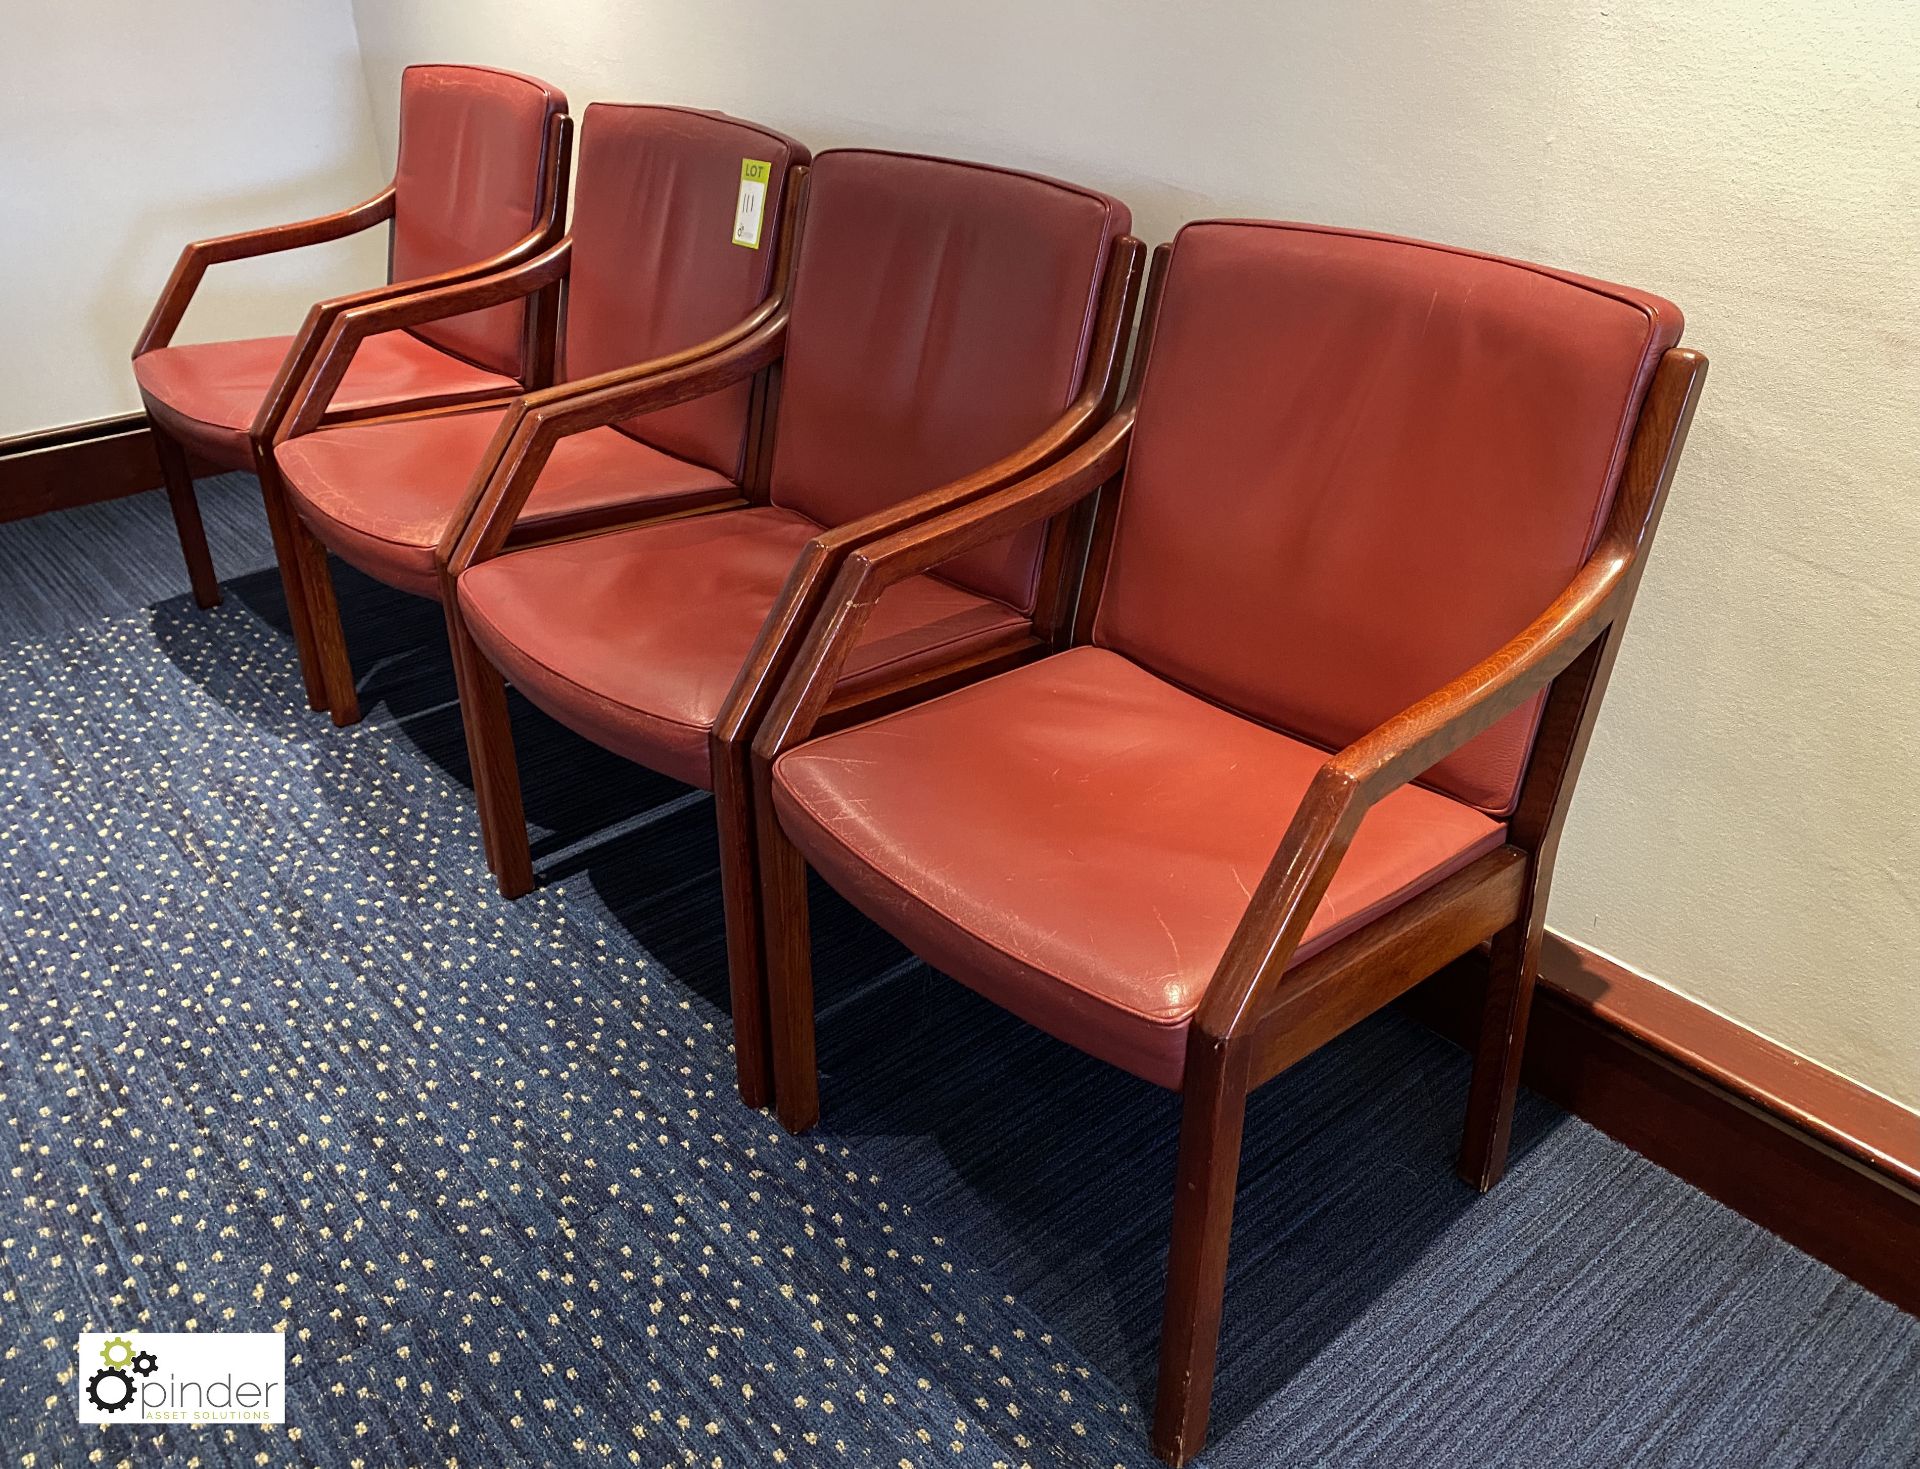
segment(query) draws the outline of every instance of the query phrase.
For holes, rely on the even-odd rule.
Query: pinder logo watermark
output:
[[[285,1337],[279,1333],[125,1333],[83,1333],[79,1342],[79,1420],[90,1423],[285,1423]]]

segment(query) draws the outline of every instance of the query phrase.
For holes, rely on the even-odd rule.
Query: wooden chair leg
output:
[[[749,1107],[764,1108],[773,1101],[774,1093],[766,989],[766,975],[761,888],[748,747],[738,742],[724,744],[717,736],[713,743],[712,762],[726,931],[737,1078],[741,1098]]]
[[[1227,1048],[1196,1043],[1190,1050],[1185,1082],[1152,1443],[1156,1455],[1173,1466],[1186,1464],[1204,1445],[1210,1409],[1244,1121],[1249,1059],[1245,1045]]]
[[[780,828],[766,790],[756,771],[755,800],[759,849],[768,1015],[773,1067],[776,1115],[789,1132],[802,1133],[818,1122],[819,1100],[806,861]]]
[[[514,900],[531,891],[535,884],[504,679],[471,638],[451,601],[446,603],[447,619],[462,720],[468,749],[486,857],[503,899]]]
[[[186,564],[195,601],[203,609],[216,608],[222,601],[221,588],[213,566],[186,453],[182,445],[158,425],[152,424],[151,431],[172,515]]]
[[[280,574],[293,637],[309,708],[320,712],[329,708],[325,681],[313,633],[312,621],[292,530],[295,515],[269,449],[257,443],[253,447],[255,473],[260,485],[276,562]]]
[[[325,547],[294,515],[288,527],[300,573],[321,675],[334,725],[344,727],[357,723],[362,716]]]
[[[1512,1118],[1519,1082],[1530,1007],[1539,965],[1543,924],[1530,914],[1493,939],[1488,984],[1471,1081],[1466,1123],[1457,1171],[1462,1179],[1483,1193],[1492,1188],[1505,1172]]]

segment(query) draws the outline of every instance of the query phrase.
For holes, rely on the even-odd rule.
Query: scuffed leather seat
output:
[[[1325,751],[1222,710],[1106,649],[1081,647],[848,731],[825,736],[783,756],[776,767],[775,806],[788,832],[829,881],[930,963],[1075,1046],[1166,1087],[1180,1086],[1189,1022]],[[1436,792],[1407,786],[1372,811],[1308,928],[1296,957],[1306,958],[1502,843],[1504,825]]]
[[[414,280],[476,264],[505,251],[537,228],[543,199],[550,119],[566,111],[565,95],[532,78],[481,66],[409,66],[402,75],[399,154],[395,172],[390,280]],[[295,338],[274,336],[160,348],[135,357],[133,366],[151,417],[183,444],[221,469],[254,468],[249,429]],[[453,402],[513,392],[518,386],[523,308],[513,305],[384,339],[357,358],[333,405],[338,411],[363,410],[398,401]]]
[[[1169,1086],[1180,1085],[1187,1023],[1317,766],[1336,750],[1497,648],[1551,601],[1594,547],[1648,374],[1678,333],[1678,312],[1653,298],[1441,247],[1307,227],[1203,222],[1181,231],[1145,376],[1112,549],[1089,646],[786,753],[774,768],[775,804],[800,852],[922,956],[1065,1040]],[[1464,746],[1372,811],[1295,956],[1297,961],[1500,843],[1540,715],[1537,699]]]
[[[233,468],[252,468],[249,431],[262,399],[294,340],[284,336],[171,346],[134,359],[135,378],[148,397],[149,415],[192,451],[211,463]],[[519,385],[515,378],[473,366],[405,332],[376,337],[356,358],[332,404],[335,412],[353,414],[403,400],[450,402],[517,392]]]
[[[803,546],[823,528],[805,515],[771,506],[656,524],[519,552],[477,565],[460,579],[460,597],[470,631],[491,660],[528,698],[612,751],[695,786],[712,786],[709,737],[722,706]],[[849,668],[845,686],[855,692],[902,668],[1022,634],[1029,620],[1005,604],[934,577],[921,577],[893,589],[879,607]]]
[[[506,410],[491,409],[337,428],[287,441],[276,456],[301,514],[330,550],[390,585],[427,597],[439,596],[436,548],[470,496],[476,470]],[[664,512],[730,499],[739,493],[730,477],[713,469],[675,457],[615,428],[604,427],[562,440],[521,513],[515,532],[526,540],[578,533],[633,514],[636,503]],[[401,335],[390,333],[368,339],[367,352]]]

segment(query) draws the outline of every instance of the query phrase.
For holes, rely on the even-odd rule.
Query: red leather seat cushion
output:
[[[440,595],[435,549],[463,506],[504,409],[340,426],[287,441],[276,450],[276,461],[299,512],[329,549],[381,581],[431,598]],[[514,526],[517,539],[535,539],[587,530],[633,515],[663,513],[734,499],[738,492],[731,480],[709,469],[679,460],[612,428],[599,428],[560,440]]]
[[[1457,676],[1520,632],[1562,590],[1597,542],[1649,377],[1682,328],[1677,308],[1646,293],[1421,242],[1294,225],[1208,221],[1183,228],[1172,252],[1094,638],[1178,683],[1318,745],[1342,746]],[[1537,703],[1510,717],[1433,768],[1429,783],[1497,814],[1510,810],[1537,720]]]
[[[415,65],[402,73],[390,279],[410,280],[468,266],[506,250],[534,229],[546,161],[545,139],[551,119],[567,110],[565,94],[534,78],[492,68],[463,65]],[[416,336],[490,370],[519,375],[525,304],[514,302],[417,327]]]
[[[822,527],[801,515],[768,506],[662,522],[521,551],[476,565],[461,576],[458,594],[470,631],[490,659],[537,706],[607,748],[692,785],[711,787],[708,734],[801,549]],[[883,596],[849,662],[843,686],[856,689],[909,667],[934,653],[947,654],[1022,634],[1030,624],[1009,608],[930,576],[902,582]]]
[[[134,371],[154,419],[192,451],[223,468],[253,469],[248,430],[293,340],[284,336],[168,347],[135,358]],[[407,334],[396,331],[369,338],[358,351],[329,409],[338,412],[366,409],[401,400],[451,401],[519,390],[515,380],[476,368]]]
[[[784,829],[833,886],[934,966],[1074,1046],[1170,1088],[1181,1084],[1188,1027],[1207,983],[1325,753],[1205,702],[1109,651],[1083,646],[792,750],[775,764],[774,801]],[[1470,807],[1426,789],[1406,787],[1370,811],[1299,947],[1303,959],[1502,843],[1505,827]]]

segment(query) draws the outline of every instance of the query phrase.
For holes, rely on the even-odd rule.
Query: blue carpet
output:
[[[1036,1034],[922,968],[828,893],[816,892],[826,1120],[797,1141],[732,1095],[714,842],[706,799],[596,752],[526,708],[515,709],[543,889],[512,906],[493,896],[479,852],[437,609],[341,576],[368,722],[343,733],[303,710],[250,481],[202,487],[230,600],[210,615],[189,606],[157,496],[0,527],[0,1136],[8,1145],[0,1292],[12,1331],[0,1364],[0,1424],[18,1463],[1143,1465],[1176,1118],[1172,1099]],[[1465,1092],[1465,1058],[1395,1013],[1365,1024],[1261,1092],[1252,1105],[1210,1464],[1898,1465],[1920,1463],[1920,1324],[1536,1098],[1523,1098],[1510,1178],[1479,1199],[1449,1173]],[[125,1327],[288,1331],[291,1419],[287,1429],[84,1429],[74,1421],[73,1337]]]

